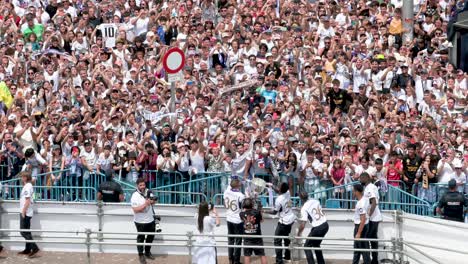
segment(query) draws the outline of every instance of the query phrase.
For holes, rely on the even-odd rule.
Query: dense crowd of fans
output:
[[[402,1],[323,0],[317,1],[284,0],[236,1],[219,0],[171,1],[2,0],[0,19],[0,74],[2,99],[0,112],[1,180],[13,179],[25,166],[35,173],[70,169],[68,175],[54,174],[48,176],[47,184],[52,185],[62,177],[86,178],[90,172],[100,172],[133,182],[140,177],[147,177],[144,170],[179,171],[185,179],[202,172],[226,172],[247,178],[255,174],[270,174],[308,191],[340,185],[356,180],[364,170],[380,182],[383,189],[388,183],[410,191],[430,200],[432,183],[446,183],[453,177],[463,192],[466,181],[468,149],[467,73],[457,69],[448,60],[451,37],[447,27],[464,7],[464,1],[414,0],[414,38],[408,41],[401,35],[406,32],[401,15]],[[170,109],[171,95],[161,60],[167,48],[175,46],[184,50],[186,58],[182,81],[176,83],[175,109]]]

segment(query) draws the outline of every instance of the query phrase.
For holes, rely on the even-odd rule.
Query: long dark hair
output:
[[[204,217],[209,215],[209,206],[207,202],[204,201],[200,203],[198,209],[198,229],[200,233],[203,233],[203,223]]]

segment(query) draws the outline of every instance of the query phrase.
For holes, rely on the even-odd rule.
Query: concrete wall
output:
[[[65,235],[46,232],[47,230],[82,231],[88,228],[94,231],[99,231],[99,224],[96,204],[70,203],[65,204],[59,203],[41,202],[35,204],[35,214],[32,224],[32,229],[45,230],[45,233],[35,233],[35,238],[51,240],[55,237]],[[168,206],[162,205],[156,207],[157,214],[161,215],[163,234],[158,236],[156,242],[163,244],[152,250],[157,254],[188,254],[188,247],[178,247],[174,245],[185,245],[186,237],[176,236],[168,234],[184,234],[195,229],[195,218],[196,208],[192,206]],[[446,221],[440,220],[445,228],[435,228],[442,225],[438,222],[431,224],[424,224],[418,219],[404,219],[403,238],[417,242],[427,242],[437,238],[433,244],[437,245],[439,241],[443,241],[444,245],[457,245],[462,249],[468,247],[467,228],[464,224],[464,233],[460,232],[460,228],[446,225]],[[332,241],[324,241],[322,246],[346,248],[352,248],[352,242],[342,240],[352,238],[353,226],[352,220],[353,212],[349,210],[342,210],[324,209],[331,229],[326,237],[339,239]],[[133,215],[129,204],[109,204],[103,206],[102,231],[107,232],[113,232],[132,233],[136,231],[133,221]],[[19,206],[17,202],[4,202],[0,225],[2,229],[19,229]],[[397,236],[398,227],[394,221],[395,217],[393,212],[386,212],[379,231],[379,237],[383,239],[390,239]],[[136,253],[136,246],[114,245],[93,245],[91,249],[95,252]],[[86,251],[86,245],[59,243],[61,244],[42,244],[41,248],[45,251]],[[105,234],[103,241],[116,243],[135,242],[135,235]],[[277,220],[267,216],[262,226],[263,235],[273,235]],[[324,253],[326,259],[348,259],[352,258],[352,253],[338,250],[332,252],[328,251]],[[86,239],[84,234],[69,233],[59,240],[64,241],[82,242]],[[221,226],[216,229],[216,234],[225,235],[227,231],[223,208],[218,209],[221,219]],[[6,242],[4,245],[14,250],[20,250],[24,245],[16,243]],[[424,250],[425,252],[446,258],[443,252],[431,250]],[[217,238],[218,245],[226,244],[227,238]],[[227,255],[227,250],[219,247],[218,254]],[[457,257],[446,256],[451,259],[451,263],[462,263],[457,261]],[[17,232],[4,232],[4,235],[19,236]],[[272,245],[272,239],[265,239],[265,245]],[[381,258],[392,258],[384,253],[380,253]],[[268,255],[274,256],[273,250],[267,250]],[[391,244],[387,243],[386,249],[390,249]],[[10,237],[11,239],[23,239],[20,237]],[[309,226],[303,234],[308,234]],[[298,226],[293,227],[294,232]],[[450,237],[445,236],[450,233]]]

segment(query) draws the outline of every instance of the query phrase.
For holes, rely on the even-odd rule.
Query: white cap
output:
[[[407,98],[406,95],[402,94],[403,95],[398,96],[398,100],[401,100],[406,102]]]
[[[455,159],[452,164],[453,164],[453,167],[456,168],[463,168],[463,164],[462,163],[459,159]]]

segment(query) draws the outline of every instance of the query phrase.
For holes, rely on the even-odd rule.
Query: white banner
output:
[[[234,91],[240,89],[255,85],[257,82],[257,80],[251,80],[249,81],[243,82],[236,85],[226,87],[219,92],[220,95]]]

